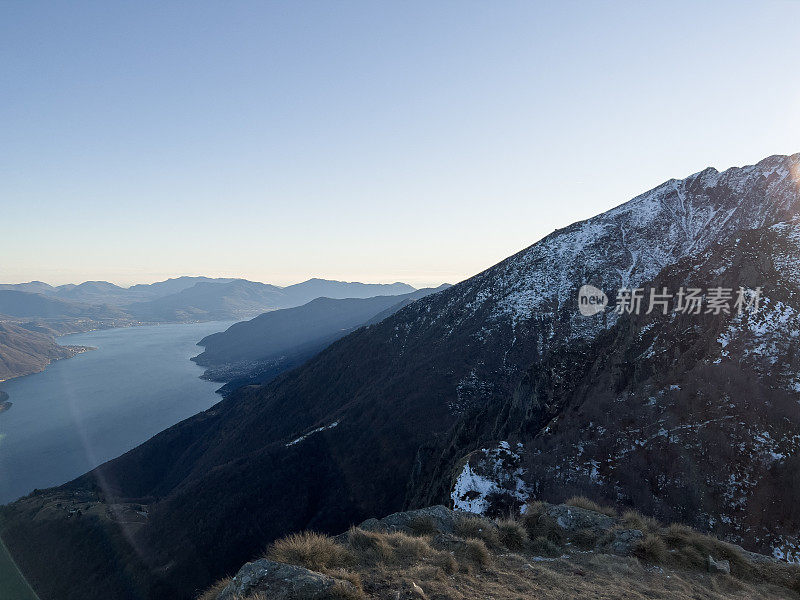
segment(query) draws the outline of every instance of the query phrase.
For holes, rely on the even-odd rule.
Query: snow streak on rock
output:
[[[524,471],[519,465],[520,456],[518,452],[522,450],[522,446],[518,445],[517,452],[511,450],[510,445],[506,442],[500,442],[496,448],[484,449],[471,456],[456,479],[451,495],[454,507],[456,509],[479,514],[484,514],[497,504],[523,506],[528,497],[522,477]]]

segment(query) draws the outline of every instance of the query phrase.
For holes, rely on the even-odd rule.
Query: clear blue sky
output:
[[[770,154],[800,152],[800,2],[583,2],[225,2],[102,2],[0,2],[0,281],[43,280],[54,283],[101,278],[124,284],[183,274],[239,276],[282,284],[314,276],[377,282],[403,280],[418,285],[463,279],[532,243],[554,229],[605,210],[669,178],[685,176],[709,165],[719,168],[752,163]]]

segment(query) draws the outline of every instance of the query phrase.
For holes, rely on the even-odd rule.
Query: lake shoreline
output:
[[[51,358],[39,369],[14,375],[4,378],[0,378],[0,384],[43,372],[55,362],[72,358],[79,354],[98,349],[90,346],[75,346],[60,343],[58,339],[68,336],[109,330],[168,325],[187,325],[220,322],[215,320],[192,320],[194,321],[158,322],[143,322],[143,321],[115,323],[104,323],[100,321],[82,322],[81,326],[77,323],[61,321],[42,324],[42,329],[47,330],[39,332],[50,336],[54,344],[73,352],[68,356]],[[0,323],[7,323],[18,326],[19,320],[2,320]]]
[[[0,468],[5,483],[0,488],[0,503],[10,502],[36,488],[43,489],[69,481],[124,453],[179,422],[213,406],[221,400],[216,391],[218,385],[201,379],[203,369],[189,359],[196,354],[196,342],[204,336],[227,328],[231,323],[227,321],[190,324],[162,324],[148,328],[136,327],[114,328],[77,334],[59,341],[85,354],[80,360],[56,360],[44,371],[3,382],[2,388],[14,405],[0,415],[0,435],[3,439]],[[97,348],[97,352],[87,352],[85,348]]]
[[[38,374],[43,372],[54,363],[59,361],[71,359],[80,354],[96,350],[96,347],[86,346],[72,346],[58,344],[63,348],[70,352],[69,356],[57,357],[51,359],[40,369],[34,371],[12,376],[5,379],[0,379],[0,385],[25,377]],[[6,400],[8,398],[8,394],[0,389],[0,401]],[[75,335],[73,333],[63,335]]]

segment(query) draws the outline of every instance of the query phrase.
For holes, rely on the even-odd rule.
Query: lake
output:
[[[121,328],[64,336],[58,340],[60,344],[90,346],[98,349],[52,363],[43,372],[0,383],[0,390],[8,394],[12,407],[0,415],[0,504],[11,501],[32,491],[64,483],[125,452],[172,425],[210,407],[221,399],[215,392],[221,384],[198,379],[203,370],[188,359],[203,350],[195,345],[204,336],[226,329],[232,322],[218,322]]]

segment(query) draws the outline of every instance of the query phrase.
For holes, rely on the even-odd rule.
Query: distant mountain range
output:
[[[95,305],[73,301],[69,301],[37,293],[5,289],[0,289],[0,316],[29,319],[59,320],[68,319],[89,319],[100,322],[111,319],[126,319],[130,316],[120,309],[103,305]]]
[[[228,391],[245,384],[266,383],[279,374],[303,363],[333,342],[374,319],[382,320],[414,301],[450,287],[446,284],[436,288],[426,288],[402,295],[336,299],[321,297],[295,308],[281,309],[261,314],[253,319],[232,325],[228,330],[210,335],[197,344],[205,350],[192,360],[207,368],[206,376],[217,381],[231,382],[223,390]]]
[[[4,372],[7,378],[39,371],[50,361],[53,354],[61,353],[51,336],[95,329],[152,323],[247,319],[268,311],[301,305],[321,296],[332,298],[358,298],[401,295],[413,292],[414,288],[404,283],[384,284],[370,284],[313,279],[298,284],[282,287],[239,279],[216,279],[204,277],[181,277],[151,284],[139,284],[126,289],[105,281],[92,281],[55,287],[41,282],[0,285],[0,322],[24,327],[22,331],[6,336],[5,357],[13,356]],[[48,344],[43,345],[40,339],[27,339],[21,334],[33,330],[50,338]]]
[[[304,282],[283,287],[241,279],[197,277],[180,277],[150,284],[139,284],[126,288],[104,281],[94,281],[56,286],[37,281],[18,284],[0,284],[0,291],[12,291],[36,294],[57,300],[74,303],[123,307],[138,306],[127,309],[134,315],[139,313],[159,319],[191,320],[197,316],[215,318],[220,315],[227,319],[242,314],[257,314],[266,310],[301,305],[317,297],[344,298],[362,298],[383,295],[397,295],[414,291],[414,287],[399,282],[391,284],[369,284],[328,280],[314,278]]]
[[[404,283],[384,284],[351,283],[314,279],[298,284],[282,287],[239,279],[225,281],[201,281],[179,291],[144,302],[137,302],[124,305],[124,309],[135,318],[145,321],[181,321],[246,319],[270,310],[298,306],[320,297],[336,299],[347,298],[364,298],[374,296],[391,296],[413,292],[414,288]]]

